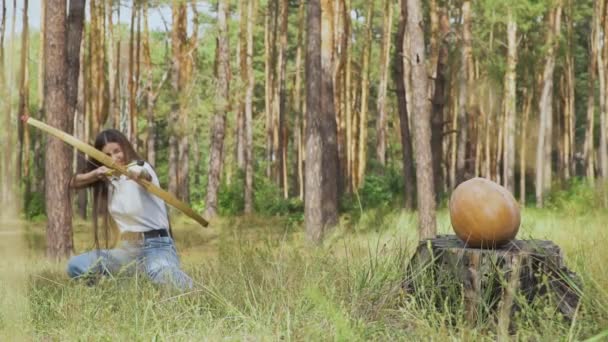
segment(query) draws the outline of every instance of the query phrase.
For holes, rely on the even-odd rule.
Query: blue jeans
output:
[[[95,250],[72,257],[68,262],[67,273],[72,278],[78,278],[96,274],[116,276],[120,274],[131,275],[137,272],[144,272],[154,284],[167,284],[183,290],[191,289],[193,285],[192,279],[180,269],[180,263],[173,240],[169,237],[156,237],[134,242],[123,240],[118,248],[103,250]]]

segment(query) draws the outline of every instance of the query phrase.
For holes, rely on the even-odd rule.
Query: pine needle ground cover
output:
[[[0,325],[3,340],[150,340],[408,340],[496,340],[495,325],[489,320],[473,328],[464,321],[462,306],[453,304],[448,308],[438,308],[407,296],[402,289],[406,265],[417,244],[415,215],[400,211],[370,210],[362,213],[356,221],[344,219],[320,247],[314,248],[307,244],[301,228],[286,220],[251,217],[225,219],[210,229],[203,230],[185,219],[174,221],[176,239],[184,268],[198,284],[192,292],[181,293],[153,286],[144,276],[103,278],[96,286],[69,280],[65,274],[65,263],[51,263],[44,258],[44,222],[22,224],[23,238],[4,238],[3,247],[5,257],[2,261],[2,281],[0,285]],[[580,276],[583,284],[582,303],[573,321],[564,320],[549,300],[532,304],[521,311],[514,318],[518,328],[510,338],[517,340],[545,341],[590,339],[599,341],[608,337],[608,237],[606,213],[594,212],[574,216],[555,211],[526,209],[518,239],[532,238],[552,240],[562,248],[567,265]],[[90,247],[90,228],[86,222],[75,223],[75,243],[78,252]],[[451,233],[447,212],[441,212],[439,218],[440,233]]]

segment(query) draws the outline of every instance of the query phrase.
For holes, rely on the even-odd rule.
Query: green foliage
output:
[[[586,179],[578,178],[574,178],[565,186],[561,189],[554,190],[549,195],[546,201],[547,208],[571,215],[582,215],[591,211],[602,209],[602,193],[599,188],[596,187],[589,183]]]
[[[303,203],[296,199],[284,199],[281,189],[273,182],[264,176],[258,174],[255,180],[254,187],[254,207],[257,212],[264,215],[282,215],[292,213],[299,211],[303,211]]]
[[[397,205],[402,198],[404,186],[403,181],[403,177],[399,170],[395,168],[386,168],[383,175],[378,172],[369,172],[365,177],[362,187],[354,194],[345,196],[342,201],[342,210],[347,211],[354,211]]]
[[[282,191],[274,182],[259,173],[255,175],[253,204],[256,214],[264,216],[287,216],[294,222],[298,222],[302,220],[304,211],[303,202],[296,198],[285,199],[282,194]],[[239,170],[232,178],[229,185],[225,180],[221,183],[218,196],[218,210],[220,215],[224,216],[239,215],[243,213],[244,209],[244,172]]]
[[[43,192],[32,192],[25,194],[24,201],[24,210],[25,218],[29,220],[37,221],[44,218],[46,214],[45,207],[45,196]]]

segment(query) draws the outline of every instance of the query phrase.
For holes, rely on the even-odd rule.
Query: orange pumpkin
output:
[[[521,217],[519,205],[509,191],[496,183],[484,178],[474,178],[459,184],[452,194],[449,203],[449,207],[451,223],[456,235],[470,247],[484,247],[488,248],[497,247],[508,242],[515,237],[519,229]]]

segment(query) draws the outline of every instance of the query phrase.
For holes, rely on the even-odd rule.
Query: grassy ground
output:
[[[280,219],[265,219],[254,217],[222,219],[209,229],[202,229],[185,220],[174,222],[174,231],[184,268],[197,282],[193,292],[179,293],[153,286],[143,277],[105,279],[95,287],[69,280],[65,274],[65,263],[50,263],[43,258],[44,242],[44,223],[23,223],[24,238],[3,238],[4,248],[1,272],[7,280],[0,283],[0,325],[3,335],[16,339],[55,340],[283,340],[494,340],[498,338],[492,323],[470,328],[462,320],[462,306],[440,311],[409,298],[400,290],[405,268],[416,244],[415,217],[407,213],[387,210],[366,212],[354,223],[345,218],[321,248],[311,248],[306,242],[300,227],[295,227]],[[608,213],[594,212],[576,216],[558,212],[526,209],[519,238],[550,239],[562,247],[567,265],[581,276],[584,286],[583,303],[573,323],[563,320],[552,305],[540,303],[515,317],[518,329],[511,339],[554,341],[561,340],[608,339],[608,228]],[[90,247],[89,223],[77,222],[75,240],[78,253]],[[451,231],[446,212],[440,212],[439,229],[443,234]],[[22,222],[4,222],[3,227],[18,227]]]

